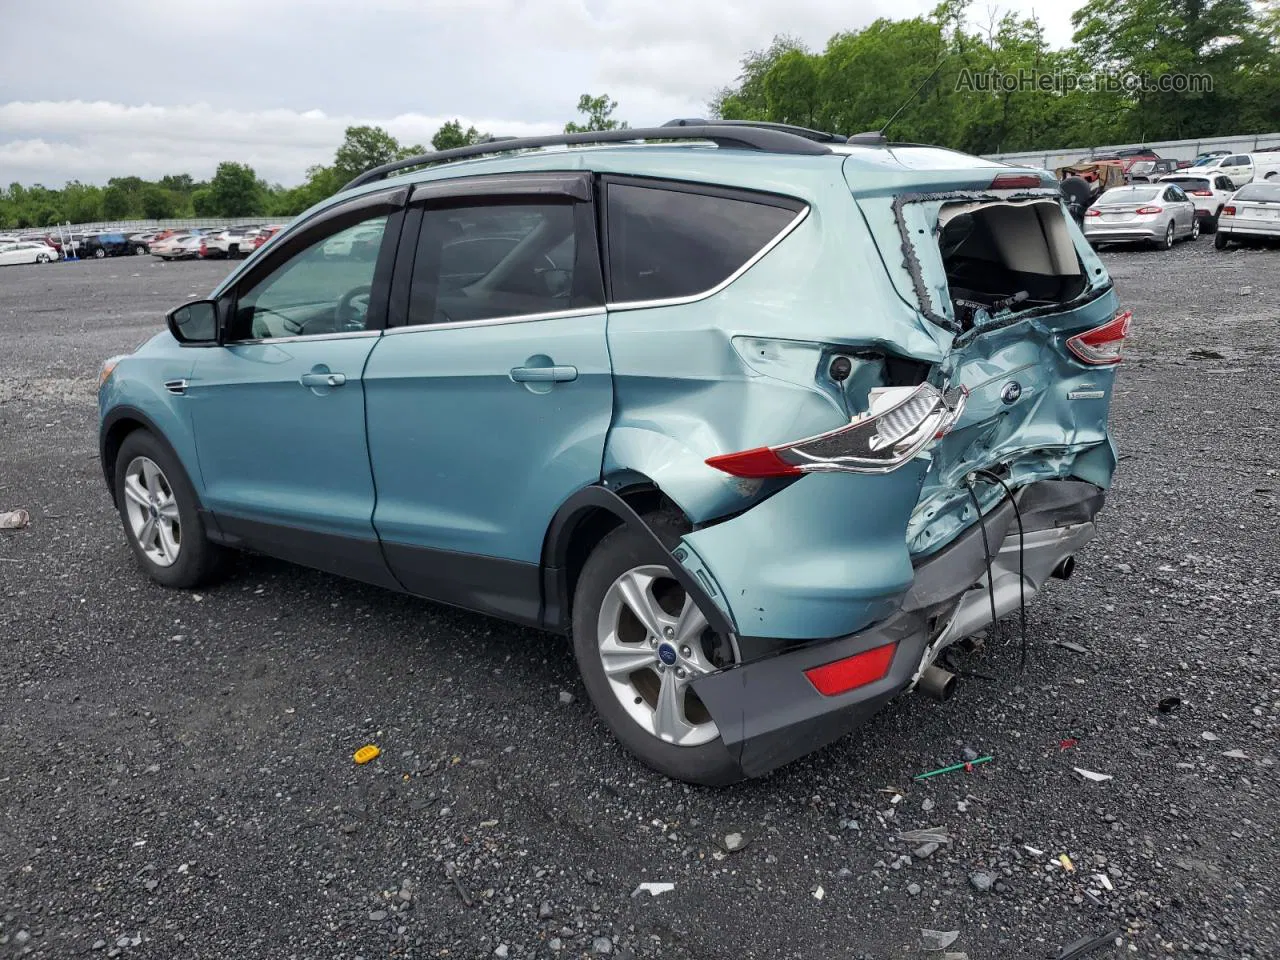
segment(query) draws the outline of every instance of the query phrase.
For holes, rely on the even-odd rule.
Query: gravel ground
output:
[[[1030,666],[1017,676],[1017,646],[995,638],[965,663],[998,679],[971,681],[946,705],[905,697],[857,734],[764,780],[717,792],[672,784],[638,766],[608,737],[583,697],[566,641],[260,558],[243,558],[231,580],[202,594],[168,592],[143,579],[130,557],[96,463],[94,379],[101,358],[133,348],[158,326],[164,308],[208,290],[228,265],[124,260],[0,270],[0,507],[30,510],[31,527],[0,536],[0,956],[161,958],[608,957],[747,958],[1050,957],[1079,937],[1123,930],[1123,941],[1093,956],[1280,957],[1277,736],[1280,729],[1276,411],[1280,404],[1280,250],[1218,253],[1204,240],[1171,251],[1104,254],[1137,323],[1112,414],[1124,460],[1099,534],[1069,583],[1055,583],[1029,610]],[[957,761],[967,748],[996,759],[971,771],[913,784],[912,774]],[[365,742],[382,747],[377,761],[356,767],[350,755]],[[900,836],[928,826],[946,829],[941,845]],[[920,930],[959,931],[947,953],[923,951],[942,942]],[[644,881],[675,883],[671,893],[632,895]],[[747,843],[731,854],[721,848],[732,832]],[[1167,715],[1156,704],[1170,696],[1182,704]],[[1074,766],[1112,776],[1089,782]]]

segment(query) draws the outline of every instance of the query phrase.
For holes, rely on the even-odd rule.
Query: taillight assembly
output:
[[[1147,206],[1139,208],[1135,211],[1137,215],[1149,215],[1158,214],[1163,212],[1163,208],[1158,206]]]
[[[1195,190],[1190,192],[1194,196],[1205,197],[1209,197],[1213,196],[1212,191],[1206,190]]]
[[[792,442],[715,456],[707,459],[706,464],[732,475],[745,478],[762,478],[791,476],[811,472],[887,473],[904,465],[932,442],[948,433],[962,413],[968,393],[962,386],[944,393],[927,382],[916,387],[877,388],[871,391],[869,409],[844,426],[828,432]]]
[[[887,674],[892,662],[897,643],[890,643],[826,664],[805,670],[805,674],[818,692],[824,696],[835,696],[882,679]]]
[[[1221,216],[1234,216],[1236,213],[1236,208],[1230,205],[1229,206],[1225,206],[1221,212]]]
[[[1121,351],[1132,321],[1131,310],[1119,314],[1107,323],[1072,337],[1065,342],[1068,349],[1083,363],[1096,366],[1118,364],[1121,359]]]
[[[1091,208],[1085,211],[1085,215],[1089,217],[1098,217],[1101,215],[1100,211],[1096,209]]]
[[[207,256],[208,249],[206,242],[201,242],[199,249],[199,253],[201,257]]]
[[[998,174],[991,183],[989,189],[1034,189],[1042,186],[1043,182],[1039,176],[1028,174]]]

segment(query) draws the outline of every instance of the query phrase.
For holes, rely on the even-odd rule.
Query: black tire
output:
[[[609,533],[590,554],[579,578],[574,597],[572,621],[573,648],[583,683],[599,716],[628,751],[656,771],[673,779],[706,786],[724,786],[743,779],[743,774],[719,736],[703,745],[682,747],[662,741],[641,726],[626,713],[608,683],[598,650],[598,621],[607,592],[620,576],[640,565],[669,563],[644,536],[623,525]],[[652,514],[646,520],[666,545],[674,546],[683,531],[677,518],[667,514]]]
[[[45,264],[51,262],[51,256],[45,253],[37,254],[36,262],[39,264]]]
[[[143,245],[136,245],[134,249],[134,255],[139,256],[146,255],[149,251],[147,247]]]
[[[1217,215],[1211,215],[1207,214],[1202,217],[1201,231],[1205,234],[1213,234],[1217,232],[1218,220]]]
[[[1229,241],[1229,234],[1219,231],[1215,233],[1214,242],[1215,249],[1221,251],[1227,249]]]
[[[1198,239],[1201,231],[1201,220],[1198,216],[1193,218],[1193,223],[1191,232],[1188,237],[1188,241],[1194,241]]]
[[[1174,243],[1175,233],[1175,226],[1172,219],[1165,233],[1164,238],[1158,245],[1160,249],[1165,250],[1171,249]]]
[[[96,259],[102,259],[106,257],[106,252],[104,248],[99,247],[94,250],[93,255]]]
[[[181,464],[165,443],[146,430],[140,429],[129,434],[122,443],[117,455],[114,477],[117,503],[126,537],[142,570],[157,583],[170,588],[189,589],[212,582],[225,572],[229,555],[226,549],[208,540],[196,508],[197,496]],[[157,564],[146,555],[133,531],[126,507],[125,478],[130,463],[137,457],[146,457],[159,466],[171,488],[178,507],[181,538],[177,561],[168,566]]]

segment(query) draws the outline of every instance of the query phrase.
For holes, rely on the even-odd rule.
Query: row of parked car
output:
[[[1149,243],[1169,250],[1178,239],[1196,240],[1202,232],[1215,234],[1215,247],[1221,251],[1233,243],[1252,244],[1280,241],[1280,179],[1249,182],[1238,189],[1226,175],[1210,171],[1202,174],[1190,169],[1143,183],[1125,184],[1106,190],[1084,210],[1081,218],[1084,235],[1094,247],[1108,243]]]
[[[0,265],[51,262],[62,258],[99,259],[116,256],[153,254],[166,260],[183,259],[240,257],[249,255],[282,228],[282,224],[241,226],[229,228],[193,228],[185,230],[168,229],[146,232],[101,231],[63,235],[52,233],[0,234]]]

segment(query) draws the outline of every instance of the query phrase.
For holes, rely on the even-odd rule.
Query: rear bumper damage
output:
[[[692,685],[718,726],[723,740],[746,776],[758,776],[829,743],[860,725],[898,694],[914,687],[921,675],[945,647],[986,627],[991,619],[987,574],[988,565],[981,527],[977,523],[945,548],[920,562],[897,610],[871,627],[846,636],[792,646],[786,652],[699,679]],[[1104,503],[1104,491],[1093,484],[1077,480],[1050,480],[1031,484],[1015,493],[1022,517],[1023,533],[1022,567],[1026,598],[1032,597],[1094,535],[1094,519]],[[1017,609],[1019,602],[1019,534],[1013,505],[1007,498],[982,519],[991,553],[991,575],[997,618]],[[882,678],[834,697],[821,695],[804,671],[888,644],[896,644],[889,670]],[[772,642],[755,637],[764,648]]]

